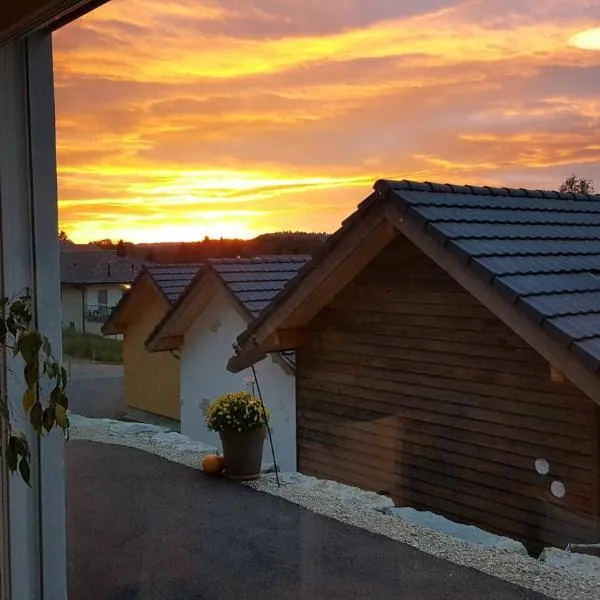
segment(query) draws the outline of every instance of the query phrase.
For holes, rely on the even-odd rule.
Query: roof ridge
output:
[[[192,268],[198,268],[206,263],[200,262],[183,262],[181,263],[168,263],[145,265],[144,269],[145,268],[150,269],[156,269],[177,268],[183,268],[187,267]]]
[[[589,200],[600,201],[600,194],[589,194],[543,190],[536,190],[521,188],[463,185],[452,184],[448,183],[420,182],[409,180],[391,180],[381,179],[375,182],[374,187],[380,198],[385,196],[389,190],[400,191],[404,190],[428,192],[496,196],[503,196],[568,200]]]
[[[257,264],[273,262],[285,263],[286,262],[295,262],[306,261],[312,257],[308,254],[265,254],[248,257],[222,257],[208,258],[206,259],[209,264],[214,264],[218,265],[223,264]]]

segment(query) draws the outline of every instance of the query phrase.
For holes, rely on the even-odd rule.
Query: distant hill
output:
[[[206,258],[237,257],[248,257],[272,254],[305,254],[314,255],[323,245],[329,234],[324,233],[316,233],[285,231],[263,234],[249,240],[235,239],[213,239],[207,238],[197,242],[174,242],[134,244],[122,241],[111,243],[113,248],[123,255],[159,263],[171,263],[200,262]],[[107,248],[107,240],[101,240],[102,247]]]

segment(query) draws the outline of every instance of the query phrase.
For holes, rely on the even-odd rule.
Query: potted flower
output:
[[[211,404],[207,413],[206,422],[208,428],[218,433],[221,438],[226,475],[230,478],[244,480],[255,479],[260,476],[264,440],[266,434],[270,413],[260,400],[248,392],[241,391],[222,395]]]

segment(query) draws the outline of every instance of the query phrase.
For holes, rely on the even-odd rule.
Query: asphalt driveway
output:
[[[401,543],[322,517],[288,502],[221,479],[211,479],[194,470],[134,449],[83,441],[70,441],[67,445],[68,578],[70,600],[273,600],[349,600],[353,599],[402,600],[541,600],[546,597],[423,553]]]
[[[123,366],[66,359],[65,364],[69,374],[69,379],[67,391],[69,398],[69,405],[72,412],[83,416],[97,418],[119,418],[125,413],[124,394]]]

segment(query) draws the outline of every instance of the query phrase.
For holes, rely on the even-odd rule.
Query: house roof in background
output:
[[[66,246],[61,249],[60,257],[61,275],[61,283],[80,284],[102,284],[106,283],[127,284],[133,282],[146,262],[128,257],[117,256],[114,251],[104,250],[88,245],[82,246]]]
[[[238,338],[244,352],[250,352],[251,341],[268,344],[261,336],[284,323],[272,322],[261,331],[265,323],[275,311],[301,290],[307,278],[372,211],[379,211],[381,220],[387,220],[401,232],[409,225],[417,234],[413,242],[419,246],[426,239],[456,259],[481,282],[493,289],[496,294],[595,372],[600,374],[600,196],[532,190],[413,182],[406,181],[377,181],[375,190],[342,225],[326,244],[322,252],[298,274],[260,316]],[[243,365],[243,360],[233,359],[232,368]],[[253,356],[259,356],[255,347]]]
[[[179,264],[175,264],[155,265],[144,268],[152,277],[160,290],[169,303],[172,304],[178,300],[199,270],[201,263],[183,263]]]
[[[221,258],[207,259],[205,267],[198,272],[179,299],[165,315],[148,338],[146,344],[151,350],[162,349],[158,347],[162,334],[177,314],[198,310],[198,306],[192,302],[189,298],[195,288],[200,285],[211,273],[242,309],[249,320],[258,315],[281,290],[285,285],[311,257],[304,255],[269,255],[255,258]],[[177,332],[181,336],[185,332]]]
[[[288,281],[294,277],[299,269],[310,260],[310,256],[304,255],[276,255],[251,258],[226,258],[208,259],[208,263],[219,276],[223,283],[249,315],[254,316],[258,315],[282,289]]]
[[[199,263],[178,263],[160,265],[144,266],[132,284],[131,289],[120,300],[113,310],[107,322],[103,325],[102,330],[105,334],[123,333],[127,319],[127,312],[123,312],[130,303],[132,298],[136,296],[144,280],[151,280],[154,287],[158,293],[162,295],[169,305],[174,304],[179,298],[203,265]]]

